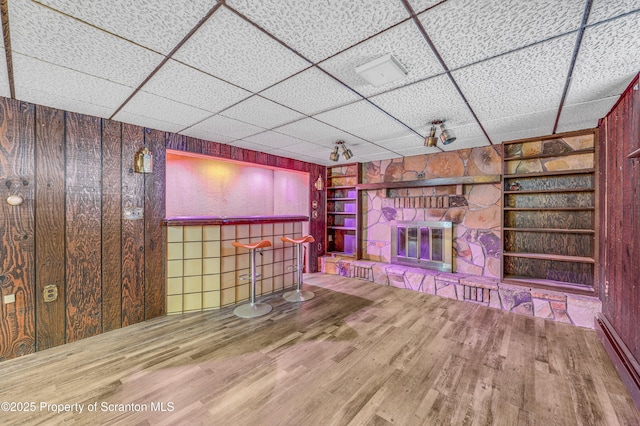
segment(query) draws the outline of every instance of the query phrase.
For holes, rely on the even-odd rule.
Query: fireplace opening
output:
[[[418,266],[452,273],[452,222],[409,222],[399,221],[391,229],[391,262],[413,266]]]

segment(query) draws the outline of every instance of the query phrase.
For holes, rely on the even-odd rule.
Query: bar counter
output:
[[[213,309],[248,301],[250,293],[249,280],[240,280],[241,275],[250,276],[248,250],[232,247],[231,242],[251,243],[266,239],[272,242],[272,247],[263,250],[261,255],[256,255],[256,273],[261,274],[256,283],[256,297],[294,287],[296,283],[293,268],[295,264],[295,251],[293,245],[281,242],[281,237],[302,238],[302,224],[310,219],[306,216],[282,216],[250,216],[222,217],[218,216],[174,217],[165,219],[167,248],[166,253],[166,313],[172,314]]]

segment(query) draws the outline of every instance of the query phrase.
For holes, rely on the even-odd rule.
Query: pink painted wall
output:
[[[184,216],[243,216],[266,215],[309,215],[309,177],[307,173],[271,168],[244,163],[206,158],[195,155],[187,155],[167,151],[166,211],[167,217]]]

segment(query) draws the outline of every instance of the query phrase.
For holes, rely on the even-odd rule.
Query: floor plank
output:
[[[315,298],[301,304],[287,303],[277,294],[265,299],[275,307],[270,315],[252,320],[235,318],[230,308],[209,312],[163,317],[9,361],[0,364],[3,402],[35,402],[35,410],[2,412],[2,424],[138,424],[329,425],[450,424],[473,425],[557,424],[570,425],[640,425],[640,416],[593,331],[466,303],[343,277],[309,273],[305,285],[317,293]],[[57,404],[70,404],[66,409],[59,412]]]

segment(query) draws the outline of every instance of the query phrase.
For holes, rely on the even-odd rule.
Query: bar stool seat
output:
[[[244,248],[250,250],[250,277],[251,281],[250,285],[251,295],[250,303],[244,304],[239,306],[234,309],[234,314],[239,317],[244,318],[253,318],[268,314],[272,310],[272,306],[266,303],[256,303],[255,300],[256,271],[255,258],[256,250],[272,246],[271,242],[268,240],[262,240],[252,244],[245,244],[238,242],[232,242],[232,246],[239,248]]]
[[[310,291],[305,291],[301,288],[303,279],[302,268],[302,244],[315,242],[314,236],[308,235],[297,239],[286,237],[281,237],[281,241],[295,244],[297,246],[296,255],[296,265],[297,277],[298,277],[296,290],[286,292],[282,295],[284,299],[290,302],[300,302],[309,300],[315,297],[314,293]]]

